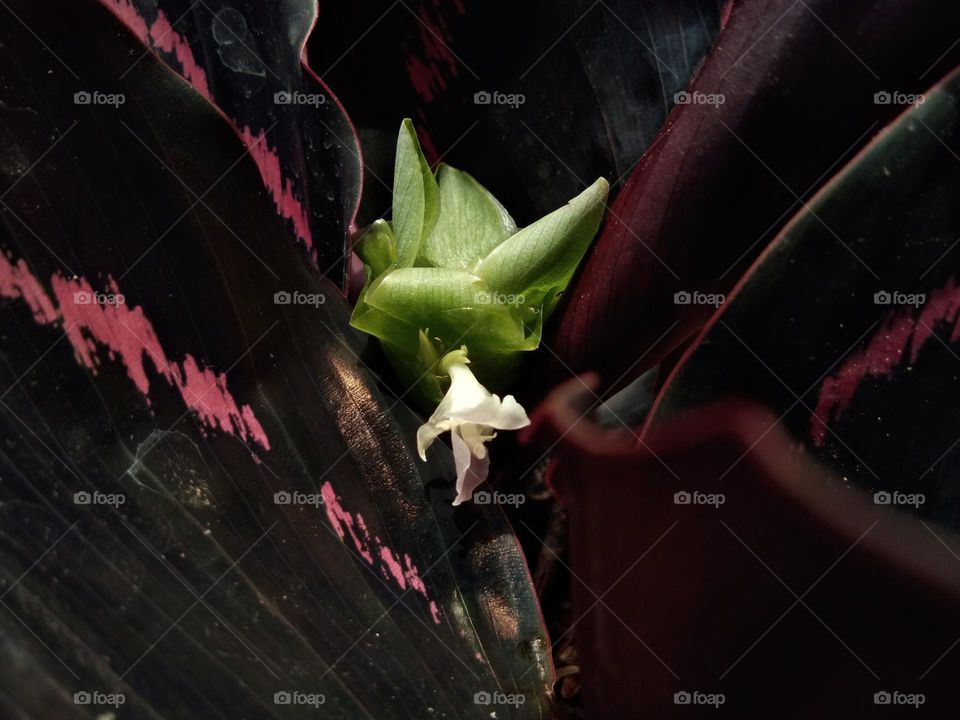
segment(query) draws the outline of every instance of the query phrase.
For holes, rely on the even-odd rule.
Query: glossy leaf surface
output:
[[[411,446],[419,419],[382,393],[358,358],[364,345],[347,326],[348,310],[332,282],[318,280],[284,235],[243,143],[203,98],[149,54],[120,79],[140,50],[133,36],[97,2],[76,2],[53,14],[36,3],[16,2],[0,13],[0,198],[0,423],[4,440],[0,461],[0,624],[4,630],[1,707],[11,717],[85,717],[114,708],[74,704],[73,693],[124,693],[123,718],[329,717],[334,718],[489,717],[489,707],[474,702],[475,692],[525,693],[525,704],[507,708],[506,717],[543,717],[552,668],[529,579],[511,530],[498,510],[473,506],[451,509],[453,466],[448,453],[424,466]],[[95,87],[124,101],[75,103],[74,94]]]
[[[881,493],[922,494],[915,502],[890,501],[955,528],[960,527],[960,508],[956,483],[956,438],[960,432],[953,403],[960,361],[957,356],[960,263],[954,247],[960,224],[955,198],[960,189],[960,112],[960,81],[955,73],[881,135],[801,212],[767,250],[670,379],[650,418],[653,425],[686,407],[745,396],[771,408],[771,423],[783,423],[812,455],[850,482]]]
[[[359,147],[354,130],[338,99],[305,62],[303,49],[318,17],[317,0],[264,1],[182,0],[100,0],[126,24],[143,43],[225,113],[250,150],[277,214],[283,218],[286,235],[303,248],[313,266],[343,288],[348,267],[346,240],[359,202],[362,173]],[[146,50],[132,52],[127,73],[141,62]]]
[[[725,294],[784,225],[878,131],[906,107],[910,98],[925,91],[960,60],[954,29],[960,21],[960,8],[932,1],[901,3],[741,0],[735,3],[719,39],[687,91],[688,103],[675,107],[658,139],[644,157],[616,202],[577,283],[569,291],[570,301],[546,341],[561,358],[546,375],[548,383],[568,378],[571,372],[598,371],[606,385],[623,384],[659,362],[704,325],[716,308],[709,300],[684,303],[685,296]]]

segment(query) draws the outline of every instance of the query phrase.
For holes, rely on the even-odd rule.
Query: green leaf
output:
[[[370,286],[365,296],[365,305],[390,317],[382,320],[420,329],[429,328],[431,337],[438,337],[447,351],[463,344],[470,345],[471,357],[513,350],[535,349],[536,344],[525,322],[525,308],[491,300],[494,294],[482,279],[466,271],[436,268],[401,268],[383,275]],[[419,339],[416,331],[400,344],[412,352],[419,352]],[[393,337],[395,331],[381,329],[375,335]]]
[[[467,173],[446,165],[440,165],[437,175],[440,195],[440,215],[436,226],[421,248],[419,257],[435,267],[454,268],[472,270],[476,264],[504,240],[517,231],[516,225],[505,208],[483,186]]]
[[[395,269],[382,275],[367,286],[351,317],[352,326],[379,339],[406,392],[410,393],[425,409],[432,410],[443,395],[437,376],[443,373],[436,366],[436,357],[464,345],[468,347],[474,373],[482,383],[495,392],[504,390],[515,377],[523,353],[536,349],[541,339],[542,315],[537,308],[502,301],[478,276],[460,270],[415,267]]]
[[[354,247],[355,252],[370,270],[370,279],[375,279],[397,263],[397,246],[395,237],[389,223],[381,219],[376,221],[368,227]]]
[[[543,303],[544,320],[552,312],[560,293],[565,289],[597,231],[602,218],[609,186],[605,179],[599,178],[596,182],[564,206],[511,236],[491,252],[476,269],[476,274],[499,292],[523,295],[527,304],[536,305]]]
[[[398,267],[409,267],[413,265],[423,242],[431,233],[437,222],[439,214],[439,189],[435,178],[422,152],[411,119],[405,119],[402,123],[398,138],[395,166],[393,194],[393,224],[398,246]]]

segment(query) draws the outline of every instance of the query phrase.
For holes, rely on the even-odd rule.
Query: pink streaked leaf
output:
[[[306,64],[303,49],[318,14],[316,0],[277,3],[168,0],[102,0],[144,44],[223,110],[247,145],[279,215],[284,219],[290,236],[302,245],[314,265],[338,284],[344,287],[348,253],[346,241],[359,201],[361,171],[359,146],[348,117],[334,95]]]

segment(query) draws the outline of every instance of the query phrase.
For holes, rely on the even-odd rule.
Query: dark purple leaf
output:
[[[876,92],[905,95],[922,92],[960,59],[955,29],[960,21],[960,7],[929,1],[902,3],[743,0],[736,2],[716,44],[688,90],[704,101],[722,95],[724,104],[685,104],[674,109],[661,133],[614,204],[565,310],[558,317],[556,335],[546,341],[573,371],[597,370],[606,386],[622,384],[658,362],[701,327],[715,309],[708,304],[677,305],[676,292],[726,293],[787,220],[904,105],[876,103]],[[568,378],[569,370],[556,361],[548,379]]]
[[[708,703],[722,693],[725,713],[741,717],[811,718],[827,707],[842,717],[875,717],[885,702],[903,707],[915,703],[939,717],[955,707],[954,679],[960,667],[955,619],[960,608],[956,411],[960,297],[957,290],[960,174],[960,73],[955,73],[871,143],[795,217],[764,253],[677,366],[639,434],[602,428],[584,414],[598,403],[596,376],[567,381],[536,411],[531,435],[556,452],[551,481],[569,517],[577,645],[589,712],[608,719],[631,718],[637,706],[656,717],[675,715],[678,702]]]
[[[317,0],[292,0],[283,2],[203,0],[100,0],[117,14],[142,42],[224,111],[247,145],[278,214],[284,219],[288,235],[304,248],[312,263],[339,286],[345,287],[347,264],[346,238],[358,206],[362,176],[358,143],[352,126],[338,99],[304,62],[303,48],[317,18]],[[136,67],[144,53],[132,53],[130,67]]]
[[[768,406],[816,458],[851,482],[871,490],[925,495],[917,511],[946,525],[960,529],[960,489],[957,485],[956,439],[960,434],[953,399],[958,386],[957,322],[960,311],[960,258],[954,246],[960,233],[960,216],[954,199],[960,190],[960,112],[960,79],[955,75],[925,95],[925,102],[903,116],[818,195],[773,243],[672,376],[652,414],[654,423],[689,406],[744,396]]]
[[[141,49],[122,25],[97,2],[74,2],[51,13],[45,5],[17,0],[0,12],[0,427],[0,626],[3,632],[0,706],[3,717],[86,717],[112,709],[73,704],[74,692],[125,693],[119,716],[133,718],[267,718],[317,716],[338,719],[489,717],[490,707],[473,703],[475,692],[525,693],[526,703],[504,716],[544,718],[552,668],[532,588],[516,540],[499,509],[451,507],[453,468],[448,453],[422,465],[410,446],[418,420],[396,400],[385,398],[359,359],[363,340],[347,328],[348,309],[335,286],[309,269],[284,234],[243,144],[203,98],[149,53],[130,68]],[[277,703],[276,693],[296,691],[326,697],[320,709]],[[314,504],[285,504],[277,493],[306,493]]]

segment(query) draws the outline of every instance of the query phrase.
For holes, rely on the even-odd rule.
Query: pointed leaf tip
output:
[[[437,176],[440,195],[440,213],[435,229],[425,240],[420,252],[421,258],[433,266],[470,270],[495,247],[517,231],[516,225],[507,211],[486,188],[467,172],[442,164],[438,167]]]
[[[422,152],[412,121],[408,118],[402,122],[398,137],[395,166],[393,194],[393,226],[397,241],[398,253],[397,263],[399,267],[412,267],[423,243],[433,230],[439,217],[440,198],[437,182]]]
[[[596,233],[602,219],[610,183],[601,177],[567,204],[544,217],[510,237],[492,251],[477,267],[476,274],[499,292],[523,295],[528,303],[537,304],[544,303],[544,318],[548,317],[556,303],[559,293],[566,288]]]

